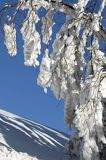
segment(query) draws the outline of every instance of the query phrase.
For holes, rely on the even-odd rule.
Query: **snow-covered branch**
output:
[[[0,11],[0,18],[5,13],[7,14],[7,18],[3,21],[5,36],[5,44],[7,48],[10,55],[16,55],[17,51],[16,42],[16,27],[15,22],[20,11],[24,12],[25,10],[27,13],[26,18],[22,22],[21,26],[21,31],[22,37],[24,41],[24,55],[25,65],[30,66],[38,66],[40,64],[40,70],[39,76],[37,81],[39,85],[43,87],[46,93],[48,86],[52,90],[57,99],[64,99],[65,103],[65,120],[69,127],[75,127],[77,131],[74,141],[76,144],[76,139],[79,140],[73,152],[72,155],[78,157],[74,160],[98,160],[102,159],[100,153],[103,147],[106,143],[106,138],[104,134],[104,130],[103,117],[104,107],[102,103],[102,99],[106,98],[106,89],[105,85],[106,81],[106,33],[105,20],[104,16],[106,5],[106,0],[96,1],[84,0],[80,0],[75,4],[66,3],[66,1],[62,0],[20,0],[15,4],[6,4]],[[53,51],[50,53],[49,45],[53,34],[54,16],[58,12],[63,12],[66,18],[65,22],[57,33],[52,46]],[[40,17],[38,14],[41,7],[45,8],[46,14],[42,18],[40,22],[42,22],[41,33],[39,33],[36,24],[38,24]],[[45,53],[42,59],[41,65],[38,57],[41,53],[41,46],[42,41],[46,46],[46,50],[43,52]],[[13,13],[7,12],[14,7],[15,11]],[[77,149],[80,153],[74,152]],[[69,143],[73,144],[73,140]],[[79,148],[76,147],[80,146]]]

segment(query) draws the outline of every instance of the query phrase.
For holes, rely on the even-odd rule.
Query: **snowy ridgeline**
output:
[[[0,108],[0,160],[63,160],[67,159],[67,155],[65,154],[64,147],[68,140],[68,136],[64,134],[52,129],[45,126],[31,121],[20,117],[2,110]]]

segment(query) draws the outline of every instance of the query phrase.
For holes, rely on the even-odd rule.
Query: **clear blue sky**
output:
[[[23,64],[24,60],[23,55],[23,51],[22,47],[23,43],[20,35],[18,35],[18,40],[17,38],[18,46],[18,52],[17,56],[13,58],[8,55],[8,52],[3,42],[4,41],[2,33],[0,31],[0,108],[19,115],[30,119],[41,123],[64,132],[68,133],[70,132],[66,126],[64,122],[64,105],[62,101],[58,102],[51,91],[50,92],[49,90],[47,94],[45,94],[42,88],[38,86],[36,82],[39,69],[31,68],[32,67],[27,67]],[[4,0],[0,1],[0,8],[3,2],[11,2],[8,0]],[[58,26],[54,27],[54,31],[58,30]],[[17,20],[20,21],[20,19]]]

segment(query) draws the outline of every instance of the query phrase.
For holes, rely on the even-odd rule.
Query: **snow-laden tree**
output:
[[[22,36],[24,43],[23,47],[24,53],[24,61],[25,65],[35,67],[40,65],[40,72],[37,81],[39,85],[43,87],[46,93],[48,88],[50,87],[57,99],[64,99],[65,103],[65,120],[68,125],[70,129],[75,127],[76,132],[67,145],[68,147],[68,152],[70,159],[75,160],[104,160],[106,157],[106,88],[106,5],[106,0],[81,0],[74,1],[68,0],[19,0],[13,3],[7,3],[1,8],[0,13],[0,18],[2,27],[4,31],[5,40],[5,44],[8,50],[8,52],[11,56],[15,56],[17,54],[17,50],[16,35],[17,31],[16,20],[20,12],[27,12],[25,19],[19,25]],[[52,35],[53,34],[52,29],[55,24],[54,17],[57,12],[63,13],[66,17],[66,20],[57,34],[52,46],[53,48],[52,54],[50,53],[49,46]],[[36,25],[39,21],[38,13],[41,7],[45,8],[46,12],[42,19],[41,33],[38,32]],[[45,52],[43,56],[41,64],[38,59],[41,52],[41,45],[43,42],[46,46]]]

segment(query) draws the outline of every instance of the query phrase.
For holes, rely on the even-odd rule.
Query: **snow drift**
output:
[[[63,160],[67,159],[67,155],[65,154],[64,147],[66,143],[68,140],[68,136],[64,134],[52,129],[38,123],[36,123],[24,118],[22,118],[13,114],[7,112],[0,109],[0,160]]]

